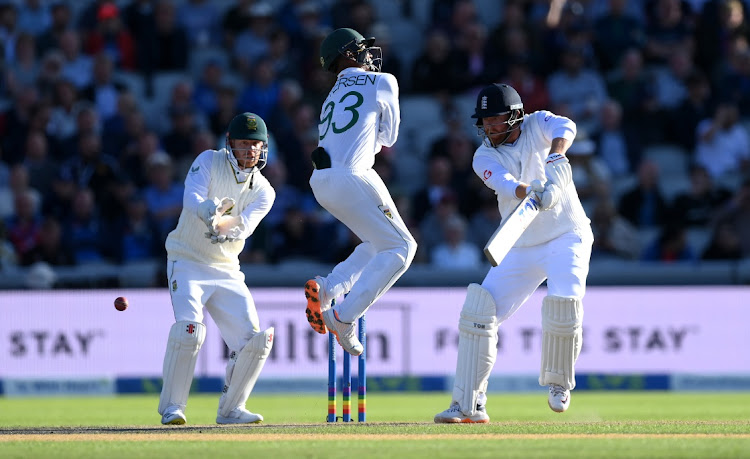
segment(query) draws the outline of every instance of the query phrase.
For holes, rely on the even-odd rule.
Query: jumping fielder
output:
[[[576,134],[575,122],[547,111],[524,114],[522,101],[516,90],[507,85],[493,84],[482,89],[478,96],[474,116],[483,144],[475,152],[473,166],[475,173],[497,194],[499,211],[506,218],[530,192],[537,193],[541,210],[498,266],[491,268],[481,284],[470,284],[460,316],[457,364],[452,402],[449,408],[435,416],[435,423],[488,423],[489,419],[486,409],[488,379],[497,357],[497,327],[513,315],[546,278],[549,292],[542,302],[542,349],[539,385],[549,386],[548,404],[553,411],[562,412],[570,406],[570,392],[575,386],[574,365],[582,346],[583,299],[593,238],[589,220],[585,215],[572,180],[571,169],[565,154]]]
[[[389,191],[373,167],[375,156],[383,146],[392,146],[397,140],[400,118],[398,82],[392,74],[380,73],[382,58],[381,48],[373,46],[375,38],[366,39],[354,29],[342,28],[334,31],[323,40],[320,49],[320,62],[325,69],[337,74],[337,79],[323,105],[319,123],[319,147],[311,153],[314,169],[310,184],[318,203],[349,228],[362,241],[345,261],[338,264],[328,276],[311,279],[304,285],[307,304],[306,314],[311,327],[319,333],[333,332],[341,346],[350,354],[359,355],[364,350],[357,337],[354,322],[401,277],[413,260],[417,245],[398,212]],[[347,299],[331,308],[332,299],[348,292]]]
[[[259,171],[266,165],[268,150],[268,136],[265,122],[254,113],[243,113],[233,118],[229,125],[224,150],[205,150],[195,159],[187,175],[182,210],[176,229],[169,234],[166,241],[168,260],[167,273],[175,320],[169,334],[163,367],[163,385],[158,410],[162,417],[162,424],[182,424],[186,423],[185,410],[198,354],[206,335],[202,312],[205,307],[217,325],[230,352],[223,393],[220,399],[216,422],[222,424],[257,423],[264,418],[247,410],[245,405],[273,345],[273,327],[262,332],[253,299],[244,281],[238,258],[245,242],[272,207],[276,192]]]

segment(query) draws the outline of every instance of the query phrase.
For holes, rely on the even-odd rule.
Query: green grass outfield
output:
[[[325,395],[264,395],[250,398],[248,409],[264,414],[264,424],[238,427],[217,426],[214,422],[218,395],[190,395],[187,426],[164,427],[160,425],[156,407],[159,399],[156,395],[89,398],[0,399],[0,458],[96,457],[121,458],[151,457],[180,458],[211,454],[213,459],[240,457],[323,457],[327,458],[404,457],[443,457],[464,458],[487,457],[576,457],[652,457],[695,458],[750,457],[750,393],[574,392],[571,407],[565,414],[554,413],[547,407],[546,394],[490,394],[488,409],[492,422],[487,425],[437,425],[432,423],[433,415],[448,406],[450,394],[400,393],[371,393],[368,397],[368,424],[325,424],[326,404]],[[356,411],[356,395],[352,405]]]

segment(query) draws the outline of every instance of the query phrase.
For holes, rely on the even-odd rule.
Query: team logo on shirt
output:
[[[492,175],[492,172],[489,170],[485,170],[483,174],[483,176],[485,181],[489,179]]]
[[[383,206],[379,206],[380,210],[384,213],[385,216],[391,219],[393,219],[393,216],[391,210],[387,207]]]
[[[176,280],[174,280],[172,281],[172,285],[171,287],[172,291],[176,291],[177,289],[177,284]]]

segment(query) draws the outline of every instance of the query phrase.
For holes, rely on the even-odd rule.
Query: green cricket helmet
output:
[[[362,66],[366,66],[367,70],[379,72],[382,66],[382,51],[380,47],[374,47],[375,37],[364,38],[360,33],[353,29],[349,28],[339,28],[328,35],[322,42],[320,48],[320,63],[325,70],[335,72],[333,67],[334,63],[339,56],[352,61],[356,62]]]
[[[229,124],[225,145],[230,163],[239,170],[240,168],[235,154],[235,150],[231,145],[230,140],[259,140],[263,142],[259,158],[255,167],[259,170],[266,166],[268,155],[268,133],[266,124],[261,117],[253,113],[245,112],[234,117]],[[248,156],[247,150],[244,157]]]

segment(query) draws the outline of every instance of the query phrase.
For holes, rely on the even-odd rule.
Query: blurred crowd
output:
[[[393,148],[383,150],[375,164],[420,245],[414,263],[473,268],[487,265],[480,250],[500,222],[495,197],[472,172],[472,155],[479,142],[469,119],[477,90],[491,82],[508,82],[520,92],[527,113],[545,108],[575,120],[580,132],[569,152],[576,183],[596,235],[593,257],[661,261],[749,258],[750,252],[750,142],[747,128],[750,115],[750,9],[742,0],[222,0],[0,0],[0,268],[43,262],[55,266],[107,263],[119,264],[165,259],[164,241],[180,214],[185,172],[202,150],[223,148],[226,125],[239,112],[252,111],[266,119],[272,139],[266,175],[277,191],[277,201],[240,256],[244,263],[276,263],[299,260],[335,263],[350,253],[358,239],[316,204],[308,183],[312,168],[308,154],[316,147],[319,108],[335,77],[320,69],[318,43],[334,28],[351,26],[383,47],[384,70],[398,77],[403,104],[402,125],[436,134],[411,143],[404,134]],[[426,117],[407,101],[427,99],[438,107],[438,122],[420,123]]]

